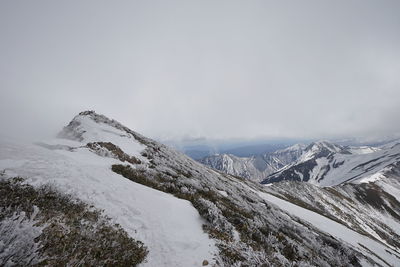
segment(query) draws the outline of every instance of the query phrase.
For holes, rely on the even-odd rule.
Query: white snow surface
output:
[[[339,151],[343,148],[335,144],[331,143],[327,141],[319,141],[311,144],[305,150],[303,154],[300,158],[299,161],[306,161],[313,158],[313,157],[323,149],[325,149],[333,153],[339,152]]]
[[[170,195],[133,182],[111,171],[111,165],[119,162],[115,159],[101,157],[82,147],[77,149],[73,152],[61,149],[49,149],[37,145],[0,142],[0,173],[7,177],[20,176],[27,179],[27,183],[37,186],[49,183],[59,188],[61,192],[68,193],[104,211],[104,213],[125,229],[130,236],[143,242],[149,248],[149,254],[142,266],[201,266],[202,260],[207,260],[212,264],[214,255],[217,250],[214,243],[202,229],[203,221],[195,208],[188,201],[182,200]],[[120,137],[112,140],[131,154],[136,156],[140,154],[141,146],[122,141]],[[88,133],[84,140],[98,141],[95,133]],[[54,140],[52,144],[59,142],[65,144],[65,140]],[[113,133],[109,133],[111,139],[115,134],[115,128]]]
[[[378,172],[369,176],[363,178],[359,180],[358,179],[358,183],[368,183],[377,181],[381,179],[383,179],[386,177],[383,174],[384,171],[380,171],[382,172]]]
[[[340,146],[326,142],[316,142],[309,146],[298,161],[281,169],[279,173],[273,175],[276,177],[282,174],[282,178],[286,177],[281,173],[291,169],[295,170],[301,164],[307,163],[310,160],[315,160],[316,165],[311,169],[305,169],[302,176],[297,171],[292,171],[293,175],[302,179],[304,175],[308,174],[309,178],[308,182],[314,184],[321,186],[333,186],[348,182],[355,183],[362,183],[374,181],[381,178],[379,173],[383,174],[390,166],[400,160],[400,141],[397,141],[381,147],[353,147],[349,148]],[[322,156],[318,155],[322,150],[320,149],[324,149],[332,154]]]
[[[352,154],[367,154],[375,152],[381,150],[381,149],[377,147],[365,146],[355,147],[353,146],[348,149]]]
[[[279,198],[263,192],[257,192],[259,196],[268,201],[273,203],[290,214],[294,215],[310,223],[320,230],[329,234],[353,246],[360,252],[365,255],[372,258],[383,266],[400,266],[400,253],[395,251],[380,243],[356,232],[348,228],[343,225],[312,211],[298,206]],[[363,247],[367,248],[373,252],[372,253]],[[363,264],[367,264],[365,261]],[[383,262],[380,258],[384,260]]]
[[[82,137],[85,143],[94,142],[102,142],[106,141],[118,146],[126,153],[132,156],[138,157],[142,160],[146,159],[140,155],[140,152],[147,147],[134,139],[129,133],[125,132],[105,123],[100,122],[96,122],[88,116],[83,116],[79,115],[74,118],[74,121],[82,124],[78,127],[77,131],[82,130]],[[56,140],[59,141],[60,139]]]

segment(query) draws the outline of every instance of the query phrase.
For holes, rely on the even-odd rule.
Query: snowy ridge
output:
[[[50,183],[62,191],[73,195],[85,202],[104,210],[105,214],[121,225],[129,235],[143,242],[150,252],[142,266],[200,266],[204,264],[220,266],[259,266],[263,264],[274,266],[298,265],[303,266],[371,266],[375,264],[399,265],[400,261],[392,244],[381,244],[384,248],[376,251],[377,257],[338,236],[298,218],[298,214],[286,211],[284,207],[277,206],[274,199],[266,199],[261,193],[270,188],[278,195],[280,191],[273,187],[266,188],[256,183],[214,171],[170,148],[140,135],[117,122],[91,111],[79,113],[61,132],[58,139],[35,145],[0,142],[0,166],[1,180],[19,176],[26,178],[26,182],[34,186]],[[369,250],[375,249],[375,243],[362,242]],[[398,191],[393,184],[387,184],[387,190]],[[382,264],[381,258],[388,262]]]
[[[286,182],[274,183],[264,189],[269,192],[285,200],[296,203],[302,207],[326,217],[339,223],[365,236],[367,236],[384,244],[392,250],[396,252],[395,255],[399,256],[400,250],[400,164],[398,163],[386,170],[384,174],[380,173],[358,184],[352,183],[337,186],[322,188],[309,183],[297,182]]]
[[[393,265],[397,263],[400,255],[399,250],[392,249],[390,250],[380,243],[372,239],[366,237],[342,225],[315,212],[303,208],[281,199],[272,195],[261,192],[259,192],[259,195],[266,200],[272,202],[288,212],[295,215],[317,227],[323,231],[332,235],[355,247],[361,252],[365,254],[371,254],[375,261],[381,265]]]
[[[168,194],[129,181],[112,172],[110,168],[111,164],[119,162],[117,160],[98,156],[86,148],[78,148],[74,151],[58,150],[49,150],[35,145],[0,144],[0,169],[5,170],[5,175],[11,177],[16,176],[27,177],[27,182],[37,186],[48,183],[55,184],[61,191],[75,195],[80,199],[101,209],[118,223],[133,237],[144,242],[150,251],[145,266],[185,266],[198,265],[206,259],[211,262],[215,251],[214,244],[202,230],[202,221],[196,210],[186,201],[178,199]]]
[[[116,144],[129,154],[139,158],[144,162],[149,161],[140,154],[147,147],[142,143],[147,139],[121,125],[121,124],[104,116],[90,111],[80,113],[59,134],[57,139],[38,145],[1,143],[0,148],[0,170],[5,170],[5,174],[10,177],[15,176],[26,177],[28,183],[37,186],[48,183],[54,184],[64,192],[75,195],[84,201],[104,210],[112,218],[118,223],[133,237],[144,242],[150,251],[145,266],[185,266],[198,265],[204,260],[212,261],[215,250],[214,243],[202,230],[202,221],[196,210],[187,201],[178,199],[168,194],[129,181],[111,171],[110,166],[119,162],[117,159],[102,157],[93,153],[85,144],[92,142],[105,141]]]
[[[58,134],[58,137],[62,139],[67,139],[80,142],[85,144],[90,142],[107,141],[117,145],[127,153],[133,156],[141,157],[140,152],[147,148],[140,142],[146,139],[137,133],[132,131],[115,120],[111,120],[103,115],[99,115],[92,111],[85,111],[74,117],[72,121]]]
[[[200,160],[200,162],[212,168],[223,172],[229,174],[241,177],[256,179],[262,179],[263,176],[261,172],[256,168],[254,164],[255,158],[238,157],[234,155],[230,154],[218,154],[206,157]]]
[[[324,178],[328,171],[327,168],[332,169],[336,168],[342,161],[332,161],[332,155],[342,155],[337,158],[345,157],[350,159],[350,155],[365,155],[381,151],[383,148],[365,146],[355,147],[338,145],[327,141],[320,141],[305,145],[300,143],[284,149],[258,156],[248,157],[239,157],[229,154],[218,154],[206,157],[198,161],[208,166],[222,172],[256,181],[260,181],[264,183],[276,182],[283,179],[309,181],[313,183],[317,183]],[[285,171],[292,168],[296,169],[293,171]],[[286,176],[279,175],[284,172]],[[327,167],[329,162],[331,166]]]
[[[353,147],[344,147],[325,142],[321,143],[314,143],[307,147],[304,153],[297,161],[292,164],[287,166],[279,171],[268,176],[262,183],[271,183],[285,180],[304,181],[323,186],[329,186],[336,185],[347,182],[356,182],[372,175],[399,161],[400,159],[400,146],[397,146],[396,143],[379,148],[365,147],[365,146],[357,148]]]
[[[206,157],[198,161],[203,164],[224,173],[246,178],[255,181],[261,181],[270,174],[275,172],[297,160],[302,155],[305,145],[301,144],[297,144],[290,147],[270,153],[267,153],[262,155],[250,157],[239,157],[229,154],[218,154]]]

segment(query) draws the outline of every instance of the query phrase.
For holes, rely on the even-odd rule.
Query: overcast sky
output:
[[[131,128],[153,138],[172,139],[203,137],[212,138],[325,138],[363,136],[385,136],[399,133],[400,127],[400,1],[349,1],[187,1],[26,1],[0,1],[0,133],[21,134],[32,137],[54,134],[80,111],[91,109],[120,121]]]

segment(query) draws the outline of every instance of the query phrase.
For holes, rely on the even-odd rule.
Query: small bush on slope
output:
[[[134,156],[130,156],[124,152],[117,146],[110,142],[94,142],[92,143],[87,143],[86,147],[90,149],[95,153],[101,156],[109,156],[118,159],[123,162],[128,162],[132,164],[139,164],[142,162]]]
[[[99,211],[89,207],[84,203],[73,199],[67,195],[63,195],[48,186],[37,188],[22,183],[22,179],[15,178],[8,180],[0,180],[0,266],[11,265],[63,266],[67,265],[112,266],[134,266],[143,261],[148,252],[143,243],[130,238],[124,230],[118,225],[114,225]]]

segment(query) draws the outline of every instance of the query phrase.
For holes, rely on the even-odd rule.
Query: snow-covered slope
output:
[[[386,249],[374,252],[378,256],[373,256],[367,251],[377,248],[370,242],[363,242],[367,249],[362,249],[358,246],[301,219],[294,213],[274,204],[274,200],[266,199],[260,192],[266,193],[266,188],[256,183],[214,171],[170,148],[140,135],[115,121],[91,111],[79,113],[62,131],[57,139],[31,145],[0,142],[0,168],[1,180],[19,176],[25,178],[27,183],[36,186],[49,183],[60,190],[96,207],[122,226],[129,235],[144,243],[150,251],[143,266],[198,266],[202,265],[233,266],[260,266],[264,264],[268,266],[351,266],[383,264],[379,257],[385,259],[389,264],[400,265],[400,258],[387,256],[396,254],[391,245],[383,244]]]
[[[251,157],[239,157],[229,154],[217,154],[205,157],[198,162],[224,173],[246,178],[255,181],[261,181],[266,178],[269,174],[273,173],[297,160],[302,155],[305,145],[301,144],[296,144],[296,145],[280,150],[273,152]]]
[[[241,177],[248,178],[254,180],[260,180],[265,177],[264,172],[256,167],[263,165],[264,162],[258,158],[252,157],[248,158],[244,157],[238,157],[234,155],[230,154],[216,154],[214,155],[206,157],[198,161],[203,164],[221,172]],[[258,166],[255,164],[258,163]]]
[[[369,178],[358,180],[359,183],[349,183],[342,185],[322,188],[318,186],[302,182],[285,182],[275,183],[265,188],[269,192],[283,199],[294,203],[344,225],[360,234],[367,236],[384,244],[400,254],[400,163],[394,164],[384,172]]]
[[[396,142],[379,148],[365,147],[345,147],[326,142],[317,142],[308,146],[301,157],[294,163],[268,176],[262,183],[271,183],[285,180],[304,181],[323,186],[329,186],[336,185],[347,182],[355,182],[385,170],[385,168],[400,160],[400,143]]]
[[[259,192],[259,195],[266,200],[273,203],[292,214],[293,214],[306,221],[325,232],[330,234],[357,248],[360,252],[371,255],[377,263],[383,266],[388,265],[396,266],[398,263],[398,258],[400,255],[400,251],[395,248],[390,250],[384,245],[378,241],[374,240],[354,231],[335,221],[310,210],[300,207],[289,202],[269,194],[261,192]]]
[[[63,192],[73,194],[78,198],[101,209],[125,229],[134,238],[142,241],[148,248],[149,252],[145,266],[200,266],[204,259],[211,263],[216,251],[215,244],[202,229],[203,221],[196,210],[188,201],[177,198],[171,195],[130,181],[111,171],[110,166],[120,160],[100,156],[93,153],[81,143],[67,142],[61,139],[51,142],[74,148],[73,150],[57,149],[50,149],[35,145],[0,143],[0,170],[4,170],[4,176],[13,177],[18,176],[26,178],[28,183],[37,186],[48,183],[53,184]],[[132,138],[131,140],[132,146],[128,145],[129,137],[118,138],[120,132],[104,124],[96,130],[91,126],[83,124],[80,126],[97,132],[95,137],[91,136],[91,141],[100,140],[102,131],[111,138],[106,140],[119,140],[121,145],[125,145],[133,155],[139,155],[143,146]],[[86,118],[77,118],[81,120],[86,121]]]

